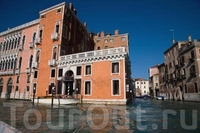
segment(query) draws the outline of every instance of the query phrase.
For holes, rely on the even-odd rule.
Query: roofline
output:
[[[63,2],[58,4],[45,9],[39,12],[39,14],[41,14],[53,9],[64,5],[67,3]]]
[[[39,23],[39,19],[38,19],[31,21],[23,24],[15,27],[7,30],[0,33],[0,36],[2,36],[10,33],[16,31],[20,30],[25,28]]]

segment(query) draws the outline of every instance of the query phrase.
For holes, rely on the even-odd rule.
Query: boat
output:
[[[163,100],[167,98],[163,96],[162,96],[157,96],[156,99],[159,100]]]
[[[64,97],[66,98],[60,97],[54,97],[53,100],[53,104],[62,105],[67,105],[71,104],[69,105],[76,104],[77,104],[81,102],[80,99],[76,98],[72,98],[71,96],[70,98]],[[43,97],[38,97],[34,99],[34,102],[34,103],[39,104],[52,104],[52,96],[47,97],[47,96]],[[31,99],[32,100],[33,102],[33,99]]]

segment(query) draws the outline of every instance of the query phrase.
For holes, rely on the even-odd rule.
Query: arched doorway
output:
[[[0,81],[0,98],[2,93],[3,87],[3,78],[1,78]]]
[[[65,74],[62,80],[64,82],[65,86],[64,90],[65,88],[65,95],[67,95],[72,96],[73,92],[73,88],[74,78],[74,74],[72,70],[68,70]]]
[[[12,87],[13,81],[11,77],[8,81],[7,85],[7,89],[6,98],[9,99],[10,97],[10,95],[12,91]]]

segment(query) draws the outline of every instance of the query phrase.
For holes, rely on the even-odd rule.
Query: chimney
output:
[[[119,30],[115,30],[115,35],[118,35]]]
[[[73,11],[76,16],[77,14],[77,12],[75,8],[74,7]]]
[[[188,35],[188,41],[191,42],[192,40],[191,35]]]
[[[175,42],[175,39],[172,39],[172,46]]]
[[[83,24],[85,28],[87,27],[87,23],[85,21],[84,24]]]
[[[73,4],[71,3],[69,3],[69,7],[73,12]]]
[[[101,37],[104,37],[104,32],[102,30],[101,35]]]

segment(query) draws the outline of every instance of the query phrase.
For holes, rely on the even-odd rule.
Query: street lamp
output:
[[[34,106],[34,102],[36,89],[34,86],[33,91],[33,101],[32,105]]]

